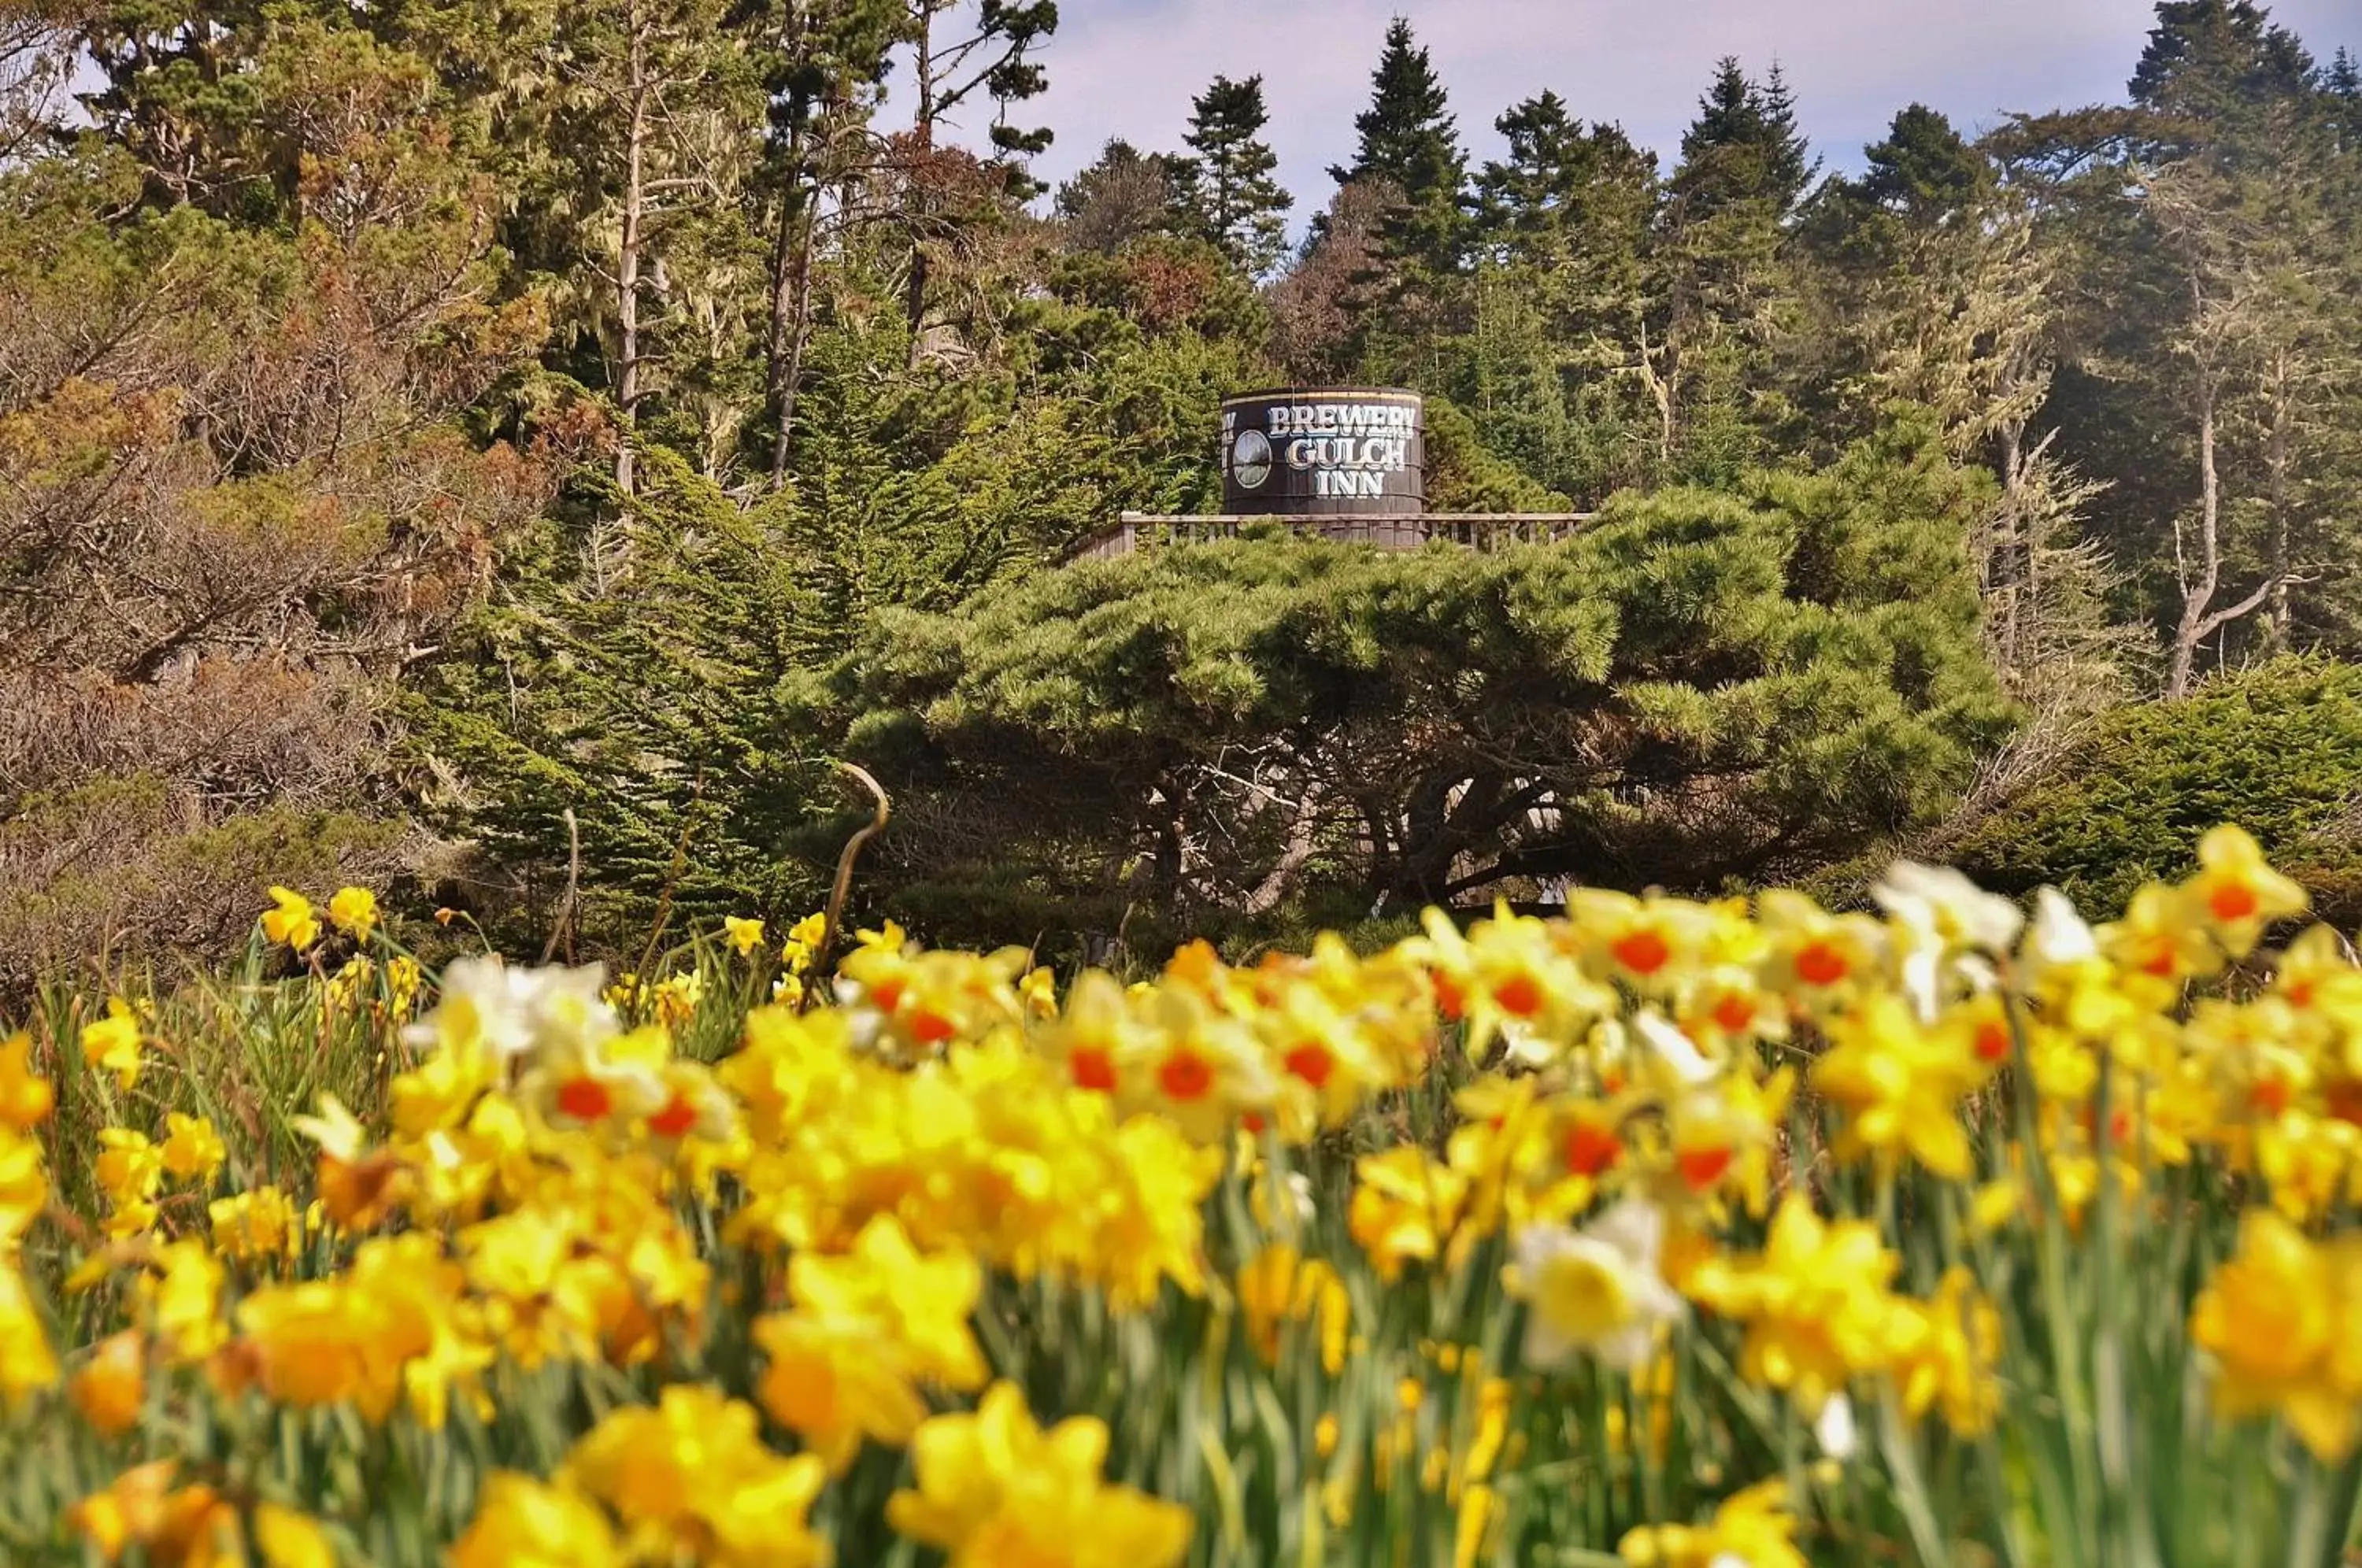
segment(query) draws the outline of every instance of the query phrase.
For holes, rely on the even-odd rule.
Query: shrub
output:
[[[2021,791],[1947,846],[1947,856],[1990,886],[2017,893],[2054,883],[2087,907],[2118,905],[2142,880],[2187,871],[2200,834],[2218,821],[2239,822],[2314,893],[2323,915],[2348,927],[2362,918],[2362,840],[2354,819],[2362,799],[2362,668],[2324,659],[2290,657],[2214,679],[2181,702],[2147,701],[2102,714],[2050,776]]]

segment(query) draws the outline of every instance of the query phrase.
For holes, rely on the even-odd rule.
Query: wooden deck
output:
[[[1301,515],[1153,515],[1126,512],[1118,522],[1092,536],[1069,554],[1068,561],[1113,558],[1159,546],[1232,538],[1252,526],[1278,525],[1298,533],[1345,542],[1365,543],[1387,549],[1415,549],[1437,539],[1473,548],[1499,547],[1513,544],[1551,542],[1566,537],[1597,514],[1593,513],[1430,513],[1406,516]]]

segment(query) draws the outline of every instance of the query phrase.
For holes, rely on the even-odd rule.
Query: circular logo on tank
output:
[[[1270,443],[1262,431],[1250,429],[1241,432],[1234,442],[1231,457],[1231,472],[1236,482],[1242,488],[1253,490],[1263,485],[1270,475],[1273,456]]]

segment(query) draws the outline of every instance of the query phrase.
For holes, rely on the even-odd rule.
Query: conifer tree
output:
[[[2340,151],[2349,156],[2362,152],[2362,65],[2346,48],[2339,47],[2323,77],[2322,89],[2329,122]]]
[[[1206,91],[1194,99],[1191,127],[1184,139],[1196,154],[1191,169],[1190,201],[1199,229],[1251,276],[1265,274],[1278,262],[1286,248],[1285,215],[1294,199],[1274,178],[1277,159],[1261,134],[1268,119],[1260,74],[1238,82],[1219,74]]]
[[[1046,72],[1033,56],[1057,28],[1058,11],[1054,0],[981,0],[966,37],[938,26],[957,0],[905,0],[915,104],[910,137],[910,171],[901,199],[910,244],[904,287],[904,308],[913,365],[923,349],[929,290],[935,265],[930,247],[960,225],[945,212],[937,187],[945,176],[936,166],[936,131],[978,93],[994,103],[995,116],[988,136],[1010,195],[1021,202],[1040,191],[1024,169],[1022,160],[1047,149],[1054,134],[1046,127],[1023,129],[1009,122],[1012,105],[1039,95],[1047,86]]]
[[[1371,105],[1356,116],[1357,148],[1352,163],[1330,171],[1340,183],[1378,181],[1389,189],[1394,199],[1385,229],[1387,250],[1396,257],[1440,274],[1455,270],[1461,259],[1465,223],[1462,198],[1466,164],[1443,87],[1424,48],[1417,43],[1407,19],[1396,17],[1390,25],[1374,77]]]
[[[1866,148],[1866,171],[1858,187],[1860,195],[1918,224],[1943,220],[1977,201],[1991,186],[1993,171],[1988,160],[1964,139],[1943,114],[1915,102],[1895,115],[1887,138]]]
[[[2304,94],[2312,84],[2313,62],[2293,33],[2270,22],[2268,9],[2245,0],[2161,0],[2148,41],[2127,88],[2134,104],[2170,116],[2201,119],[2240,119],[2276,100]]]
[[[1796,128],[1792,96],[1776,67],[1763,83],[1749,79],[1735,58],[1725,58],[1682,140],[1682,160],[1670,181],[1656,254],[1663,308],[1650,342],[1637,343],[1627,367],[1657,408],[1657,462],[1685,477],[1721,481],[1765,456],[1778,441],[1793,436],[1793,405],[1781,392],[1774,369],[1797,335],[1798,294],[1786,253],[1787,221],[1817,169]]]
[[[1744,204],[1763,204],[1776,219],[1784,219],[1800,201],[1818,169],[1797,127],[1792,93],[1776,63],[1763,83],[1748,78],[1735,56],[1718,61],[1715,80],[1700,102],[1699,114],[1683,136],[1681,162],[1673,180],[1673,192],[1699,208],[1718,210]]]
[[[1112,253],[1142,236],[1174,230],[1176,206],[1192,197],[1188,162],[1164,154],[1144,154],[1120,137],[1107,141],[1098,159],[1059,186],[1053,198],[1053,210],[1065,227],[1068,244],[1078,249]]]
[[[1628,380],[1611,375],[1649,310],[1645,260],[1657,194],[1655,161],[1612,125],[1584,125],[1553,92],[1515,105],[1495,123],[1507,143],[1507,159],[1485,163],[1476,179],[1474,327],[1462,372],[1449,382],[1455,397],[1491,413],[1488,426],[1531,473],[1588,502],[1644,477],[1634,461],[1648,419]]]

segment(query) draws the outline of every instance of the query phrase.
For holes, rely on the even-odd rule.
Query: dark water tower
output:
[[[1220,404],[1224,513],[1239,516],[1344,517],[1412,517],[1426,511],[1422,403],[1418,394],[1400,389],[1290,388],[1233,396]]]
[[[1231,396],[1220,403],[1220,456],[1223,506],[1220,514],[1150,514],[1130,512],[1076,544],[1067,560],[1101,560],[1127,556],[1141,548],[1236,537],[1277,525],[1298,536],[1388,549],[1417,549],[1440,541],[1481,549],[1564,539],[1591,517],[1582,513],[1480,513],[1427,510],[1423,407],[1419,393],[1396,388],[1288,388]]]

